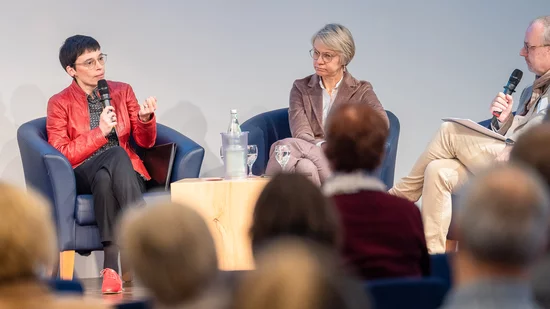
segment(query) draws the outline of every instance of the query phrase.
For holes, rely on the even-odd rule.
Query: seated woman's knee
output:
[[[111,148],[110,148],[106,151],[109,151],[110,155],[110,156],[124,158],[128,158],[129,160],[129,157],[125,150],[121,147],[120,146],[116,146]]]
[[[93,187],[96,189],[93,191],[102,191],[100,192],[111,190],[111,176],[109,172],[105,169],[99,169],[101,170],[97,171],[95,175],[93,180],[94,184]]]
[[[117,168],[115,169],[133,169],[132,164],[130,158],[127,153],[122,147],[118,146],[109,149],[109,154],[113,159],[116,163],[115,167]]]

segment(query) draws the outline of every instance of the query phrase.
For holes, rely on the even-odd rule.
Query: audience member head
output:
[[[529,166],[538,172],[546,182],[546,183],[550,189],[550,123],[544,123],[529,129],[520,136],[512,149],[510,156],[510,160]]]
[[[329,76],[334,76],[343,72],[345,68],[351,61],[355,54],[355,44],[351,32],[344,26],[337,24],[328,24],[315,33],[311,40],[312,45],[313,47],[310,52],[313,59],[313,64],[317,74],[322,77]]]
[[[326,129],[326,141],[325,154],[334,172],[348,173],[361,170],[371,172],[375,170],[381,163],[384,155],[386,142],[389,132],[387,125],[382,117],[371,108],[364,104],[344,104],[334,107],[328,118]]]
[[[546,244],[547,236],[549,208],[550,200],[545,185],[535,172],[528,167],[515,164],[494,166],[475,176],[466,186],[460,196],[457,230],[460,249],[456,260],[459,264],[456,270],[459,278],[463,275],[463,281],[471,280],[480,276],[522,276],[527,269],[542,253]]]
[[[369,303],[362,285],[350,277],[343,271],[334,251],[315,243],[296,238],[280,238],[263,248],[258,255],[256,269],[245,274],[236,290],[233,307],[235,309],[254,309],[258,308],[267,309],[350,309],[369,308]]]
[[[47,202],[31,191],[25,192],[24,190],[0,181],[0,281],[2,282],[24,278],[28,279],[37,278],[40,272],[51,269],[56,258],[57,248],[55,230],[51,213]]]
[[[340,234],[339,218],[332,202],[323,195],[318,187],[303,175],[297,174],[278,174],[265,186],[256,203],[253,215],[253,220],[250,232],[254,253],[266,243],[278,237],[285,236],[293,236],[311,240],[334,249],[338,246]]]
[[[525,58],[529,70],[539,76],[541,76],[550,71],[550,16],[544,16],[538,18],[531,22],[525,34],[524,45],[520,51],[520,55]]]
[[[128,260],[135,270],[136,275],[147,289],[151,291],[156,300],[163,305],[174,305],[197,300],[212,284],[218,273],[217,257],[213,239],[205,222],[197,212],[186,206],[168,202],[161,204],[129,211],[123,217],[120,228],[120,245],[126,252]]]

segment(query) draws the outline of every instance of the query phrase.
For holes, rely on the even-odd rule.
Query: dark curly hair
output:
[[[326,128],[326,138],[325,153],[333,171],[349,173],[358,170],[374,171],[380,165],[384,155],[386,140],[389,134],[389,130],[385,121],[377,112],[367,105],[363,104],[343,104],[339,106],[335,106],[329,117]]]

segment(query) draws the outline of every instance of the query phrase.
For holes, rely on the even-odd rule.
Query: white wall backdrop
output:
[[[58,0],[54,1],[2,0],[0,14],[0,178],[19,184],[25,184],[15,135],[18,125],[44,115],[48,98],[68,85],[70,79],[58,62],[58,50],[65,38],[77,33],[94,36],[109,56],[106,72],[107,79],[127,82],[132,85],[140,101],[151,94],[157,96],[159,104],[158,121],[182,132],[202,145],[207,150],[202,170],[203,175],[220,175],[221,165],[218,155],[220,132],[227,130],[230,108],[238,109],[241,123],[258,113],[287,106],[291,82],[313,72],[309,53],[311,35],[326,23],[337,22],[348,26],[356,39],[357,53],[348,70],[356,77],[370,81],[385,108],[394,112],[402,122],[395,178],[404,177],[438,128],[442,117],[453,116],[481,120],[489,117],[488,106],[495,94],[501,90],[513,69],[518,68],[526,72],[520,87],[528,85],[533,79],[519,53],[527,25],[534,17],[550,14],[549,0],[390,1],[333,1],[291,0],[265,1],[112,0],[82,1]],[[97,276],[100,257],[99,253],[91,258],[77,260],[77,272],[82,277]]]

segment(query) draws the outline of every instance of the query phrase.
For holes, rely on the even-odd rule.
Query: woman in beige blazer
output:
[[[292,137],[275,142],[272,146],[270,152],[270,158],[266,170],[266,174],[274,174],[281,171],[281,167],[274,157],[274,153],[276,145],[287,145],[290,149],[290,158],[285,168],[285,172],[297,172],[309,175],[314,183],[321,185],[330,174],[328,163],[322,151],[325,137],[324,126],[332,106],[349,103],[360,103],[367,104],[383,117],[389,126],[389,122],[386,113],[373,90],[372,86],[369,82],[356,79],[345,69],[355,55],[355,46],[353,38],[349,30],[344,26],[337,24],[328,24],[316,33],[312,39],[313,48],[309,51],[313,59],[314,74],[295,81],[290,94],[289,119]]]

